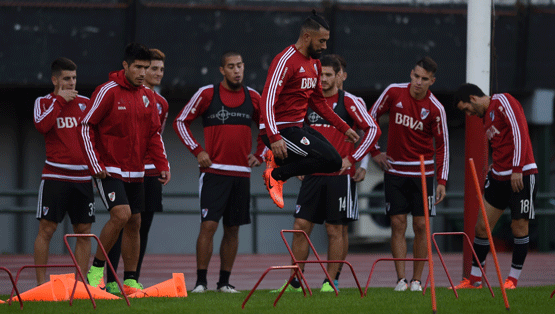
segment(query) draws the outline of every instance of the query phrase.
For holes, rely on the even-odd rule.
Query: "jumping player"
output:
[[[320,81],[321,67],[319,58],[326,45],[330,33],[328,23],[319,15],[314,12],[303,22],[298,40],[295,44],[288,47],[276,56],[271,63],[261,99],[261,118],[260,125],[262,141],[272,150],[267,153],[267,168],[263,175],[266,187],[270,193],[271,197],[278,207],[283,208],[284,204],[282,190],[284,181],[293,176],[305,175],[315,173],[331,173],[339,170],[342,164],[341,157],[332,145],[313,129],[307,126],[302,127],[308,106],[346,136],[348,141],[355,143],[359,138],[358,134],[339,118],[327,104],[323,95]]]

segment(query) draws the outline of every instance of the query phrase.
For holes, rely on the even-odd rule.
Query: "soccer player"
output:
[[[485,185],[484,200],[486,213],[489,225],[493,228],[506,208],[510,207],[512,220],[511,227],[514,238],[514,245],[510,272],[504,284],[505,289],[515,289],[527,254],[529,239],[529,220],[535,218],[534,204],[537,191],[536,178],[538,171],[534,158],[527,123],[521,104],[512,96],[508,93],[496,94],[488,96],[477,86],[473,84],[464,84],[459,87],[454,96],[454,103],[458,109],[470,116],[474,115],[482,118],[485,131],[491,146],[493,163],[488,173]],[[483,266],[489,250],[489,243],[484,220],[478,215],[473,246],[480,264]],[[470,278],[464,280],[455,288],[481,288],[482,274],[477,261],[473,259]]]
[[[259,140],[256,156],[250,153],[252,147],[251,124],[259,121],[259,109],[260,95],[253,89],[243,85],[244,71],[244,63],[240,53],[231,50],[222,55],[219,70],[223,77],[222,82],[201,87],[181,111],[174,122],[173,127],[183,143],[198,160],[200,172],[199,184],[200,190],[201,225],[196,247],[197,267],[197,280],[192,293],[202,293],[207,291],[207,272],[213,249],[213,238],[222,217],[224,232],[220,247],[220,273],[216,291],[228,293],[238,293],[234,286],[228,283],[237,252],[239,227],[250,223],[250,177],[251,167],[261,165],[263,145]],[[206,151],[191,134],[190,125],[197,117],[202,117]]]
[[[316,131],[308,126],[302,127],[308,106],[346,136],[348,141],[355,143],[359,138],[358,134],[353,130],[333,112],[332,108],[328,106],[322,93],[320,78],[321,70],[319,58],[326,45],[330,33],[328,23],[313,10],[312,14],[303,22],[298,40],[295,44],[288,47],[276,56],[271,63],[261,99],[261,119],[260,126],[262,139],[267,147],[271,149],[266,155],[267,167],[263,175],[266,187],[270,193],[271,197],[278,207],[283,208],[284,204],[282,190],[284,181],[293,176],[305,175],[315,173],[330,173],[340,170],[342,164],[341,157],[333,146]]]
[[[45,136],[46,160],[42,175],[42,180],[40,185],[36,217],[39,221],[39,230],[34,245],[34,257],[35,265],[44,265],[48,263],[49,244],[54,233],[67,212],[71,220],[75,234],[89,234],[91,230],[91,225],[95,220],[95,210],[91,175],[89,174],[83,153],[75,148],[79,146],[77,127],[81,120],[84,111],[90,107],[88,98],[82,96],[75,90],[76,84],[76,64],[69,59],[62,57],[53,61],[51,65],[51,79],[54,86],[54,91],[47,95],[36,99],[34,106],[34,121],[36,129]],[[75,256],[81,271],[85,272],[88,268],[91,246],[90,238],[79,237],[76,241]],[[46,268],[36,268],[36,277],[38,286],[46,282]]]
[[[389,85],[371,108],[371,114],[376,120],[389,111],[389,124],[387,154],[380,151],[376,148],[371,151],[374,160],[385,171],[384,176],[386,212],[391,218],[392,235],[391,240],[392,254],[394,258],[406,258],[407,248],[405,236],[407,225],[407,216],[410,212],[413,217],[413,229],[415,234],[413,252],[415,258],[425,258],[427,254],[426,243],[425,223],[419,156],[424,154],[429,199],[428,199],[430,215],[435,216],[435,206],[444,199],[446,193],[445,189],[449,168],[449,144],[446,116],[444,107],[428,89],[434,83],[437,65],[430,57],[425,57],[416,63],[410,74],[411,83],[393,84]],[[410,291],[421,291],[421,278],[425,261],[415,261],[410,287]],[[395,291],[404,291],[408,289],[408,284],[405,274],[405,261],[394,261],[398,278]],[[434,154],[437,171],[437,186],[434,200],[433,192]]]
[[[140,250],[136,273],[137,273],[137,281],[139,280],[142,263],[145,253],[148,240],[148,236],[155,212],[162,212],[163,208],[162,203],[162,184],[158,179],[161,173],[156,169],[151,157],[148,154],[145,160],[145,174],[144,178],[145,196],[145,209],[141,214],[140,239]],[[156,109],[160,120],[161,126],[160,134],[163,133],[168,115],[169,106],[165,98],[157,92],[154,88],[160,85],[164,75],[165,63],[165,54],[158,49],[151,49],[151,66],[146,70],[144,86],[153,91],[156,99]],[[117,270],[121,253],[121,246],[122,234],[121,231],[118,240],[109,252],[109,258],[115,270]],[[107,275],[106,291],[114,294],[120,292],[114,276],[110,270]]]
[[[303,231],[310,235],[315,224],[321,224],[325,221],[325,225],[328,236],[328,260],[345,260],[348,243],[344,242],[343,234],[347,233],[348,223],[358,219],[358,208],[356,184],[352,178],[355,172],[355,163],[363,158],[375,144],[381,133],[380,129],[372,117],[368,113],[365,105],[359,101],[357,97],[337,88],[337,75],[342,67],[336,58],[326,54],[322,59],[321,83],[324,97],[334,112],[353,128],[363,130],[365,134],[360,144],[356,149],[353,143],[345,142],[343,134],[312,110],[308,109],[306,119],[307,123],[322,134],[337,150],[342,157],[342,165],[341,170],[331,173],[318,173],[304,176],[298,197],[294,217],[294,229]],[[294,233],[292,247],[296,260],[307,260],[309,253],[309,245],[303,234]],[[328,263],[327,268],[330,278],[338,279],[340,264],[336,263]],[[321,288],[321,292],[333,292],[334,288],[326,277]],[[293,282],[287,287],[288,291],[302,291],[296,277]],[[283,287],[273,291],[280,292]],[[302,270],[305,264],[300,264]],[[337,287],[337,281],[333,284]]]
[[[145,203],[145,191],[143,179],[145,172],[144,162],[147,154],[151,157],[156,168],[160,173],[159,181],[165,185],[170,179],[169,165],[160,133],[161,127],[155,97],[152,91],[144,86],[146,71],[151,63],[151,54],[147,47],[138,43],[129,43],[125,49],[123,70],[110,72],[109,81],[97,87],[91,98],[91,109],[87,112],[80,126],[81,144],[86,154],[90,170],[94,177],[101,197],[110,214],[109,219],[102,230],[99,238],[106,251],[110,251],[123,228],[122,253],[124,265],[124,280],[123,287],[126,294],[134,293],[142,288],[138,282],[136,273],[140,247],[139,239],[140,213],[144,211]],[[90,285],[97,287],[103,283],[105,259],[101,249],[97,247],[95,258],[87,276]]]

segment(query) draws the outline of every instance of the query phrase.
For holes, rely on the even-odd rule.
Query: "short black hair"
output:
[[[340,64],[343,71],[346,71],[347,65],[347,63],[345,59],[341,56],[337,54],[330,54],[330,56],[331,56],[337,59],[337,60]]]
[[[319,60],[321,61],[321,65],[322,67],[327,66],[331,66],[336,74],[341,70],[341,65],[338,59],[333,55],[325,55]]]
[[[480,97],[485,96],[484,92],[476,85],[469,83],[465,83],[467,84],[462,84],[457,90],[454,95],[454,100],[453,102],[454,106],[457,106],[459,102],[468,103],[470,102],[470,96],[472,95]]]
[[[416,65],[421,67],[428,72],[432,73],[434,76],[437,70],[437,64],[434,60],[427,56],[417,62]]]
[[[128,65],[130,65],[137,60],[146,61],[151,61],[151,53],[149,49],[144,45],[139,43],[133,42],[127,45],[125,49],[124,57],[124,61],[126,61]]]
[[[311,15],[305,19],[301,26],[301,32],[307,31],[308,30],[317,31],[322,27],[329,31],[330,29],[329,25],[323,17],[317,14],[315,9],[313,9]]]
[[[76,71],[77,67],[75,63],[71,60],[65,57],[61,57],[54,60],[51,64],[51,74],[52,76],[56,76],[60,75],[63,70],[74,71]]]
[[[242,58],[241,54],[238,52],[233,50],[229,50],[229,51],[224,52],[221,57],[220,62],[221,67],[225,67],[226,61],[227,58],[230,57],[234,56],[238,56]]]

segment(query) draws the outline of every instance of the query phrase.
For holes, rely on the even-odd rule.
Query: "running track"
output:
[[[194,255],[145,255],[140,281],[144,286],[148,287],[171,278],[171,272],[181,272],[185,274],[185,279],[188,291],[193,288],[196,278],[196,260]],[[250,290],[263,273],[269,266],[288,265],[290,261],[288,255],[238,255],[233,270],[230,281],[239,290]],[[555,285],[555,254],[529,253],[518,286]],[[389,258],[391,254],[382,253],[378,254],[350,254],[346,260],[352,264],[361,286],[365,286],[373,262],[379,258]],[[369,287],[395,287],[396,277],[393,262],[387,261],[378,262]],[[15,277],[18,269],[23,265],[33,264],[33,255],[0,255],[0,265],[9,269]],[[455,284],[459,282],[462,276],[462,254],[458,253],[444,254],[446,265]],[[260,285],[258,289],[273,289],[281,287],[289,273],[284,270],[275,270],[268,273]],[[319,264],[307,264],[305,274],[306,278],[313,289],[320,287],[324,276]],[[219,255],[213,255],[208,274],[208,289],[215,290],[219,275]],[[27,291],[35,286],[35,280],[34,269],[25,269],[22,273],[18,285],[20,292]],[[434,254],[434,270],[436,286],[447,287],[449,283],[437,254]],[[498,253],[503,282],[510,271],[511,253]],[[492,286],[499,286],[493,259],[489,253],[486,263],[486,273]],[[355,281],[346,265],[341,273],[340,287],[356,287]],[[12,291],[6,272],[0,272],[0,294],[8,294]],[[52,255],[49,260],[50,264],[66,264],[71,262],[69,255]],[[71,273],[72,269],[52,268],[47,270],[47,274]],[[407,263],[407,277],[412,275],[412,262]],[[121,278],[123,265],[121,261],[119,272]],[[423,280],[425,280],[428,272],[426,265]],[[315,258],[311,253],[309,259]],[[324,253],[321,257],[326,258]]]

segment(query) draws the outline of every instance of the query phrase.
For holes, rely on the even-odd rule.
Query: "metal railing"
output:
[[[259,216],[271,215],[282,216],[291,215],[291,211],[280,209],[261,209],[260,201],[264,199],[269,200],[268,193],[251,193],[252,253],[258,253]],[[16,242],[23,242],[26,230],[27,230],[23,216],[36,213],[36,206],[24,206],[0,204],[0,215],[7,214],[11,214],[15,215],[15,222],[16,226],[15,231],[17,234],[14,238]],[[451,205],[454,201],[462,202],[464,197],[464,192],[449,192],[442,204],[436,212],[436,216],[449,216],[462,215],[464,212],[464,205],[455,206]],[[535,210],[537,216],[555,216],[555,193],[538,193],[536,200],[537,206]],[[22,203],[23,198],[38,197],[37,190],[5,190],[0,192],[0,197],[16,197],[15,203]],[[158,214],[167,215],[199,215],[199,210],[195,205],[195,208],[180,208],[164,207],[164,211]],[[163,192],[163,199],[198,199],[198,193],[176,192]],[[369,204],[374,204],[382,202],[384,197],[383,192],[359,193],[359,201],[362,199],[367,199]],[[359,214],[384,214],[384,207],[370,207],[359,208]],[[297,193],[285,193],[283,198],[292,199],[297,197]],[[21,253],[23,250],[23,243],[15,243],[16,252]],[[108,211],[98,211],[97,215],[107,215]],[[548,232],[549,229],[544,226],[544,232]],[[509,214],[509,211],[505,211],[504,214]]]

